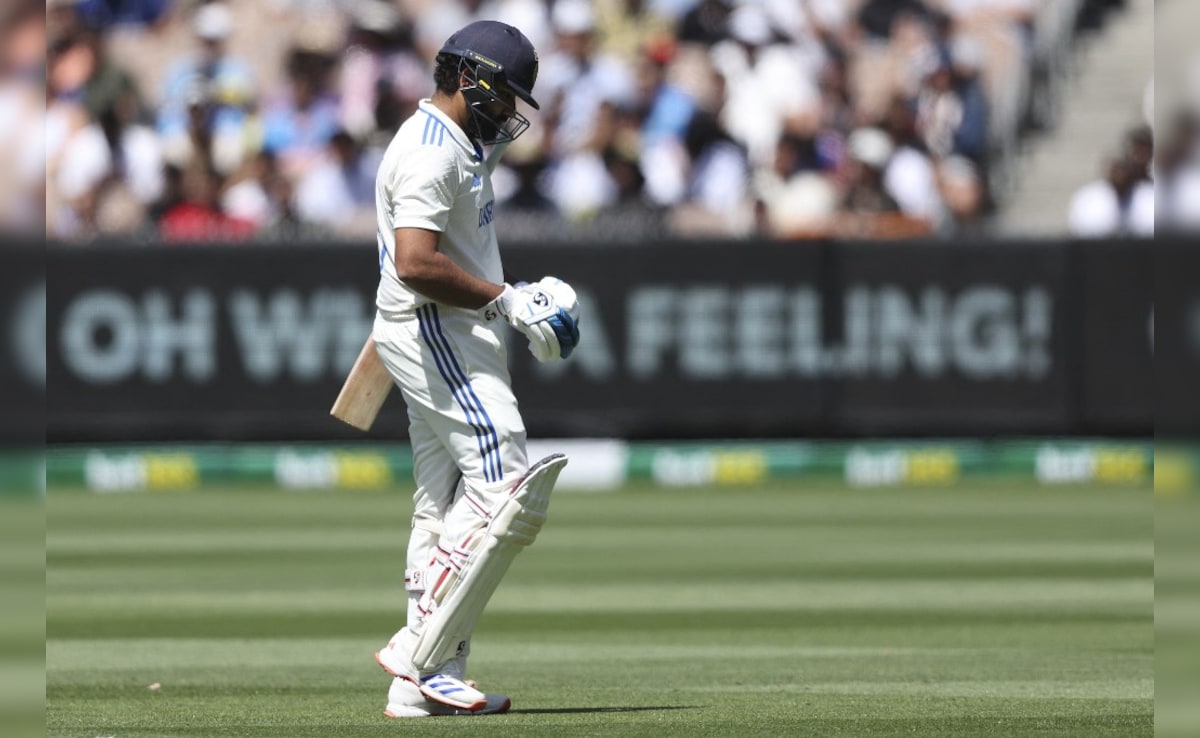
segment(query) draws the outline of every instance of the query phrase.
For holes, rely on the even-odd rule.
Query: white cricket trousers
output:
[[[492,499],[490,491],[514,482],[527,472],[526,433],[511,386],[503,328],[497,321],[485,326],[474,311],[428,303],[409,313],[376,315],[373,334],[379,356],[402,393],[408,409],[415,481],[413,526],[408,547],[406,581],[409,596],[408,627],[414,630],[421,620],[418,604],[439,547],[445,555],[484,520],[472,506],[473,499]]]

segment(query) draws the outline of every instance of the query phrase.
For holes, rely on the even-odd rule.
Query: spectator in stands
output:
[[[877,128],[860,128],[852,133],[848,141],[851,173],[850,185],[842,200],[841,208],[845,213],[860,214],[898,213],[902,208],[888,191],[884,182],[884,173],[894,150],[893,144],[887,133]]]
[[[539,183],[547,167],[545,153],[536,147],[524,147],[514,144],[514,148],[506,152],[503,162],[497,173],[497,199],[505,205],[505,212],[518,211],[524,213],[551,216],[557,213],[557,208],[553,200],[546,196]]]
[[[161,196],[163,156],[159,139],[153,130],[142,124],[143,113],[140,93],[133,79],[124,69],[107,59],[99,34],[77,26],[74,36],[61,36],[53,49],[53,70],[51,86],[58,112],[80,104],[79,130],[71,134],[69,146],[53,163],[58,174],[56,194],[62,196],[60,217],[74,209],[74,225],[68,225],[68,220],[57,220],[57,227],[73,230],[80,236],[113,228],[126,232],[137,229],[140,224],[131,221],[145,216],[145,208]],[[106,225],[98,224],[95,217],[102,208]],[[100,148],[102,141],[107,151]]]
[[[1038,6],[1038,0],[941,0],[944,9],[954,20],[956,26],[964,28],[993,26],[1009,28],[1018,35],[1022,42],[1022,47],[1026,53],[1031,51],[1034,27]]]
[[[359,139],[366,139],[378,131],[392,133],[416,108],[417,102],[431,92],[426,62],[417,54],[411,26],[394,5],[383,0],[354,4],[344,52],[338,72],[337,91],[340,105],[339,120],[341,127]],[[380,135],[381,144],[390,139],[390,135]]]
[[[536,49],[544,49],[550,45],[552,36],[545,0],[458,0],[454,2],[435,2],[426,6],[415,18],[415,39],[422,58],[432,61],[448,37],[461,27],[478,20],[502,19],[506,22],[522,29]]]
[[[913,109],[904,98],[898,95],[892,99],[881,128],[889,135],[893,151],[887,160],[884,172],[885,189],[899,205],[904,215],[932,224],[942,218],[942,204],[937,188],[934,163],[916,130],[916,119]]]
[[[649,200],[645,193],[645,180],[638,162],[638,152],[614,142],[601,153],[610,180],[614,183],[616,192],[613,203],[597,214],[589,224],[590,231],[602,238],[652,243],[664,234],[663,210]]]
[[[885,173],[895,151],[894,145],[886,132],[878,128],[861,128],[851,134],[848,144],[851,161],[851,180],[843,201],[840,214],[833,222],[833,235],[844,238],[867,239],[894,239],[927,236],[932,233],[932,224],[926,220],[906,215],[894,195],[887,187]]]
[[[894,205],[924,221],[974,228],[977,188],[989,180],[989,147],[1012,124],[1005,112],[997,82],[994,63],[1014,29],[1028,29],[1039,15],[1032,0],[327,0],[46,0],[46,25],[53,64],[45,125],[47,197],[52,234],[86,236],[97,227],[128,228],[130,215],[144,208],[150,221],[180,203],[184,181],[193,194],[212,168],[226,181],[218,189],[223,212],[268,237],[304,217],[324,224],[340,196],[312,197],[331,188],[344,129],[355,143],[360,162],[375,157],[416,101],[430,92],[428,65],[450,32],[476,18],[501,17],[521,27],[542,51],[543,117],[521,144],[534,144],[522,164],[502,163],[496,182],[526,212],[524,237],[536,237],[566,215],[580,228],[610,228],[613,213],[670,211],[670,227],[685,233],[749,234],[756,200],[762,233],[809,233],[844,196],[862,210]],[[164,76],[162,94],[145,96],[133,81],[158,85],[161,77],[138,66],[126,75],[114,60],[176,57],[177,28],[190,29],[196,48]],[[878,125],[891,142],[877,183],[867,163],[848,154],[850,134],[863,125]],[[251,20],[256,7],[278,32],[244,61],[230,55],[235,21]],[[1149,149],[1131,139],[1126,155],[1147,178]],[[260,102],[258,81],[274,83],[281,69],[287,82]],[[316,18],[326,35],[315,43],[305,22]],[[157,116],[157,145],[140,121]],[[143,104],[161,96],[160,108],[148,111]],[[904,122],[897,94],[911,107]],[[157,25],[161,33],[141,33],[144,25]],[[115,36],[85,34],[89,26]],[[920,114],[914,137],[912,109]]]
[[[582,146],[559,157],[555,165],[547,172],[548,194],[563,215],[575,221],[584,221],[592,218],[601,210],[614,204],[618,196],[617,184],[612,178],[603,158],[603,152],[610,145],[615,134],[618,115],[618,109],[614,103],[605,100],[598,108],[593,118],[591,136]]]
[[[547,155],[539,145],[526,143],[527,133],[509,148],[493,178],[497,202],[503,204],[503,217],[496,218],[496,226],[501,241],[536,240],[548,238],[563,238],[568,225],[560,214],[554,201],[547,196],[542,187],[547,166]]]
[[[638,62],[636,99],[632,106],[641,122],[640,130],[636,132],[637,157],[644,180],[644,192],[650,200],[661,205],[677,203],[682,199],[687,166],[683,140],[688,125],[697,107],[697,102],[690,93],[669,79],[669,74],[679,49],[673,41],[658,40],[647,46]]]
[[[713,46],[711,57],[713,65],[726,81],[726,97],[721,121],[732,137],[748,151],[751,161],[757,166],[767,166],[773,157],[776,143],[788,119],[816,109],[820,100],[817,85],[819,69],[812,67],[794,44],[783,42],[766,11],[760,5],[746,4],[737,7],[728,19],[731,39]]]
[[[1154,148],[1153,132],[1149,125],[1141,125],[1127,132],[1124,139],[1124,154],[1136,170],[1139,181],[1148,182],[1153,182],[1153,170]]]
[[[755,178],[755,188],[762,207],[765,223],[760,226],[769,237],[809,237],[825,235],[830,227],[830,219],[838,207],[838,194],[832,179],[827,174],[837,165],[821,150],[817,139],[819,119],[814,116],[804,124],[796,124],[779,139],[772,168],[766,172],[759,172]]]
[[[4,8],[0,22],[0,173],[0,228],[37,233],[45,230],[47,193],[45,189],[48,161],[46,157],[46,95],[45,91],[47,35],[44,6],[31,0],[21,0]]]
[[[337,131],[328,144],[326,156],[307,171],[298,181],[294,198],[296,214],[305,222],[320,224],[341,235],[371,236],[375,228],[375,176],[379,162],[365,157],[361,144],[345,131]]]
[[[1158,198],[1156,215],[1158,224],[1163,225],[1165,230],[1175,230],[1193,233],[1200,230],[1200,116],[1190,111],[1180,111],[1172,117],[1156,156],[1155,169],[1155,180]]]
[[[675,36],[682,42],[692,43],[705,47],[709,47],[728,38],[728,19],[735,5],[734,0],[700,0],[681,17],[677,24]]]
[[[278,171],[273,154],[265,151],[261,151],[244,163],[241,169],[227,180],[220,201],[221,210],[232,217],[252,224],[259,234],[276,222],[280,214],[279,201],[273,196],[269,182],[273,173]]]
[[[163,166],[163,189],[162,196],[147,209],[147,218],[157,227],[165,213],[169,211],[177,205],[183,202],[183,170],[179,167],[168,162]]]
[[[60,237],[83,238],[93,236],[97,200],[100,189],[112,172],[112,154],[102,129],[89,115],[83,104],[83,90],[92,68],[89,57],[83,50],[76,37],[59,37],[58,42],[48,49],[47,64],[45,129],[45,159],[47,190],[47,232]]]
[[[942,158],[955,153],[955,137],[964,119],[964,107],[963,100],[955,86],[953,69],[948,59],[943,57],[936,60],[928,71],[916,100],[917,125],[925,148],[935,157]]]
[[[81,22],[77,4],[57,5],[51,7],[66,9],[59,17],[55,39],[50,47],[56,60],[56,96],[68,96],[81,102],[92,120],[97,120],[110,113],[117,99],[123,97],[132,97],[138,108],[142,107],[141,94],[132,76],[122,67],[107,56],[102,37],[97,31]]]
[[[182,60],[167,75],[157,123],[169,160],[184,167],[194,154],[195,117],[199,114],[207,118],[204,127],[210,132],[212,163],[222,175],[233,172],[242,162],[250,134],[249,113],[255,102],[256,88],[248,65],[226,53],[226,43],[233,29],[233,21],[228,7],[222,2],[209,2],[199,7],[192,18],[192,27],[198,47],[195,54]]]
[[[673,26],[672,19],[659,11],[653,0],[595,0],[596,26],[601,51],[631,62],[639,57],[647,46],[671,38]]]
[[[891,39],[897,22],[907,16],[922,18],[928,16],[929,10],[921,0],[865,0],[860,7],[857,18],[857,25],[869,41],[877,43],[885,43]]]
[[[547,123],[545,145],[557,160],[548,172],[548,193],[563,213],[571,217],[588,217],[598,209],[615,201],[616,187],[603,163],[602,152],[609,143],[617,108],[634,104],[636,87],[631,67],[625,61],[596,51],[594,12],[587,0],[560,0],[554,6],[552,18],[558,45],[544,64],[539,84],[543,88],[543,118]]]
[[[127,191],[131,197],[143,207],[148,207],[162,197],[164,186],[163,174],[164,160],[161,142],[152,128],[142,122],[140,104],[133,90],[125,90],[99,118],[99,123],[110,149],[113,163],[113,184]]]
[[[215,168],[194,167],[182,173],[182,200],[167,210],[162,216],[158,224],[159,236],[166,242],[244,241],[253,235],[255,228],[254,223],[227,215],[219,205],[222,176]]]
[[[844,0],[764,0],[764,5],[775,26],[785,36],[804,47],[821,47],[842,49],[846,41],[845,35],[851,26],[851,9]]]
[[[474,21],[486,19],[481,10],[485,0],[460,0],[460,2],[435,2],[428,5],[425,11],[415,18],[415,37],[420,55],[423,59],[432,60],[450,35],[456,30]]]
[[[314,28],[314,36],[301,36],[288,52],[286,85],[265,104],[263,110],[263,148],[276,155],[285,174],[297,181],[326,154],[328,144],[339,128],[339,104],[331,85],[335,62],[329,43],[333,40],[323,36]]]
[[[946,48],[938,41],[936,19],[926,11],[900,13],[893,22],[892,33],[887,48],[887,57],[891,67],[886,73],[892,88],[882,95],[884,106],[890,97],[898,92],[910,97],[916,97],[927,83],[931,71],[948,64],[949,55]]]
[[[817,82],[820,99],[820,131],[816,136],[827,146],[834,146],[840,149],[844,139],[854,129],[856,122],[856,106],[851,89],[849,65],[849,58],[843,50],[833,47],[817,75]],[[835,154],[835,158],[841,158]]]
[[[1082,238],[1098,238],[1127,236],[1152,237],[1154,233],[1154,186],[1140,180],[1136,165],[1123,155],[1109,159],[1104,178],[1092,182],[1080,188],[1072,197],[1069,208],[1069,230],[1072,235]]]
[[[968,157],[978,166],[982,166],[986,161],[988,153],[989,131],[989,104],[981,77],[984,61],[983,50],[976,38],[963,34],[954,39],[949,50],[953,77],[953,85],[961,106],[961,116],[953,135],[953,153]]]
[[[642,145],[649,145],[663,138],[681,139],[696,108],[696,102],[688,92],[668,78],[669,67],[678,50],[675,42],[665,39],[655,39],[644,47],[638,59],[636,83],[637,87],[635,105],[641,112],[644,123],[641,130]]]
[[[938,233],[943,236],[957,238],[982,236],[986,221],[987,202],[984,184],[980,171],[970,159],[962,156],[952,156],[937,164],[937,184],[940,197],[945,206],[943,211],[944,216],[938,224]]]
[[[45,20],[46,48],[49,54],[51,50],[60,48],[62,43],[66,40],[79,38],[87,28],[81,9],[82,0],[46,0],[45,9]]]
[[[281,171],[277,157],[269,151],[259,151],[227,184],[221,198],[221,210],[234,219],[251,223],[260,237],[277,240],[287,240],[303,235],[303,225],[293,206],[295,186]]]
[[[701,111],[692,118],[685,136],[684,144],[690,166],[687,174],[684,199],[672,215],[672,229],[679,233],[693,235],[704,232],[727,235],[744,235],[754,226],[749,193],[750,163],[744,147],[736,141],[724,127],[718,114]]]
[[[556,36],[556,45],[548,60],[544,62],[539,84],[547,91],[543,94],[551,101],[547,113],[553,128],[549,145],[551,151],[561,155],[594,146],[595,126],[601,106],[606,103],[630,104],[636,96],[636,86],[631,63],[597,51],[594,13],[588,0],[560,0],[555,3],[552,18]]]

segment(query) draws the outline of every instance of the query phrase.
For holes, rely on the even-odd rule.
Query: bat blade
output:
[[[330,411],[332,416],[360,430],[369,431],[392,387],[392,379],[378,355],[373,338],[369,337],[349,373]]]

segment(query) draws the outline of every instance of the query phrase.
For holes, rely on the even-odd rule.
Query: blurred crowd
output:
[[[1148,122],[1126,130],[1114,153],[1101,161],[1101,176],[1079,188],[1071,198],[1068,216],[1070,234],[1082,238],[1099,238],[1129,236],[1147,238],[1159,233],[1200,231],[1200,118],[1194,109],[1182,107],[1169,116],[1159,146],[1156,151],[1154,127]]]
[[[984,228],[995,201],[990,184],[999,126],[1014,127],[1009,90],[1028,73],[1039,9],[1056,0],[178,0],[13,0],[8,11],[3,63],[8,81],[0,98],[0,125],[16,125],[44,105],[44,145],[0,153],[12,173],[6,223],[44,220],[48,236],[71,240],[110,236],[168,241],[370,237],[375,228],[373,189],[377,163],[396,128],[433,89],[431,61],[451,32],[476,19],[497,18],[522,28],[541,54],[534,125],[506,154],[494,180],[504,216],[496,221],[502,237],[545,238],[576,231],[600,238],[640,239],[668,236],[865,237],[972,234]],[[1141,132],[1129,144],[1141,153]],[[44,68],[34,57],[44,44]]]

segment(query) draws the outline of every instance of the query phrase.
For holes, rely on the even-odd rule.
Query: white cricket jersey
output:
[[[377,293],[377,306],[383,313],[411,313],[416,307],[432,301],[406,285],[399,279],[395,267],[395,230],[399,228],[418,228],[440,232],[438,249],[467,272],[479,278],[498,283],[503,282],[503,272],[493,220],[494,197],[492,185],[482,152],[455,123],[426,99],[420,102],[418,111],[402,124],[384,154],[376,180],[377,238],[379,256],[380,281]]]

